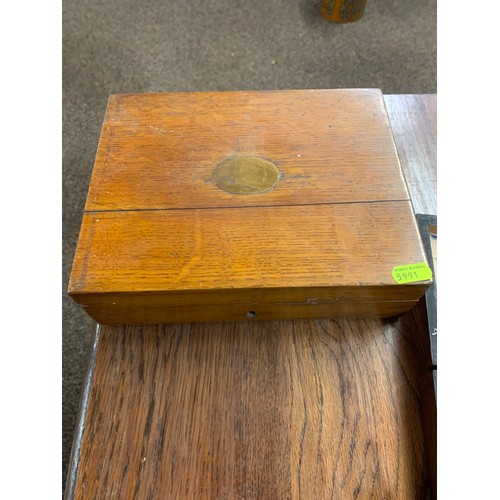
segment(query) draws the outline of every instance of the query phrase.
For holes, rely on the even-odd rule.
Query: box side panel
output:
[[[429,283],[412,283],[406,285],[362,286],[315,287],[293,288],[270,288],[210,290],[192,290],[161,292],[126,292],[118,293],[114,292],[96,293],[73,293],[73,299],[85,308],[105,304],[112,306],[116,305],[123,308],[132,307],[169,307],[203,305],[209,305],[213,306],[258,303],[272,304],[277,303],[332,304],[344,301],[358,301],[362,302],[379,301],[396,301],[415,300],[423,295],[428,289]]]
[[[387,317],[399,315],[411,309],[418,301],[398,301],[372,302],[354,301],[316,304],[284,303],[265,304],[259,303],[219,305],[201,305],[169,307],[153,306],[112,306],[96,304],[85,308],[86,312],[99,323],[106,324],[150,324],[196,322],[231,321],[244,321],[303,318],[379,317]]]

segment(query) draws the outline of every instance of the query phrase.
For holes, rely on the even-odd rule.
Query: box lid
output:
[[[426,261],[380,90],[361,90],[327,90],[182,93],[115,95],[110,97],[95,162],[69,286],[70,294],[114,292],[150,292],[311,287],[395,286],[391,271],[394,266]]]

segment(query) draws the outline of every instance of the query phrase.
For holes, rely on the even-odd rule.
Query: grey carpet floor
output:
[[[205,0],[199,3],[176,0],[64,0],[63,5],[63,328],[62,333],[63,371],[63,480],[66,475],[92,327],[92,323],[65,293],[107,99],[111,93],[262,89],[337,88],[381,88],[384,93],[436,93],[436,0],[369,0],[363,19],[353,24],[339,25],[320,18],[318,0]]]

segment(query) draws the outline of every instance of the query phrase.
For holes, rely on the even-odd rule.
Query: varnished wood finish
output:
[[[422,243],[409,202],[382,203],[305,206],[291,212],[288,207],[261,208],[241,209],[188,210],[174,213],[167,211],[109,212],[85,215],[80,238],[88,243],[73,266],[71,286],[73,294],[80,292],[85,293],[148,291],[215,290],[250,288],[274,288],[366,286],[393,286],[391,270],[398,265],[425,261]],[[408,295],[416,288],[409,286]]]
[[[426,261],[380,91],[373,90],[189,93],[111,96],[105,120],[69,286],[70,294],[100,323],[152,323],[185,320],[197,321],[246,319],[239,309],[255,310],[265,318],[328,316],[389,316],[406,310],[416,302],[429,283],[417,287],[404,285],[407,302],[399,301],[391,273],[394,266]],[[219,188],[214,175],[226,158],[243,157],[272,159],[279,168],[280,179],[273,178],[270,192],[241,196]],[[250,288],[282,290],[274,302],[250,302],[238,308],[218,307],[197,309],[195,298],[200,290],[211,293],[210,305],[221,304],[221,298]],[[343,287],[359,287],[347,300],[336,307],[312,306],[316,297],[306,290],[323,286],[333,302]],[[175,302],[180,292],[192,294],[188,310],[173,310],[173,302],[161,298],[169,295]],[[110,303],[108,294],[127,293],[128,308],[120,308],[113,299]],[[155,304],[145,304],[140,295],[156,291]],[[304,298],[295,306],[284,298],[291,293]],[[363,288],[369,286],[373,294],[365,310],[361,307],[367,296]],[[85,300],[94,293],[92,302]]]
[[[133,293],[106,293],[95,295],[83,295],[78,298],[92,317],[106,316],[107,324],[123,324],[123,318],[127,317],[127,324],[143,324],[144,308],[148,308],[148,318],[153,323],[178,322],[192,322],[194,317],[198,321],[217,321],[221,316],[231,321],[246,320],[250,317],[260,319],[277,319],[285,317],[305,318],[310,317],[376,317],[393,316],[409,310],[416,302],[410,298],[415,292],[409,292],[409,288],[392,285],[394,289],[385,290],[390,300],[384,300],[384,295],[374,287],[364,287],[361,295],[358,287],[324,288],[270,289],[242,289],[234,292],[226,291],[214,297],[211,293],[198,292],[194,294],[188,293],[174,295],[154,292],[143,293],[139,299]],[[424,292],[426,286],[413,284]],[[253,311],[253,315],[248,315],[248,311]]]
[[[84,308],[92,317],[103,317],[109,325],[123,324],[126,317],[126,324],[144,324],[145,306],[147,310],[148,324],[188,322],[210,322],[217,321],[222,317],[226,321],[238,321],[258,319],[265,320],[286,318],[371,317],[389,317],[404,313],[414,306],[418,302],[413,300],[369,301],[343,301],[327,300],[323,302],[314,298],[308,299],[313,303],[296,302],[282,303],[268,303],[220,304],[165,306],[167,302],[152,295],[160,305],[149,304],[141,307],[133,300],[133,306],[118,305],[107,298],[94,305],[89,305]]]
[[[375,321],[302,320],[275,322],[101,328],[101,338],[95,370],[102,377],[94,383],[87,415],[88,427],[82,444],[81,467],[85,472],[78,477],[76,498],[110,498],[128,495],[132,498],[406,498],[425,498],[427,484],[419,409],[418,387],[421,371],[412,322],[407,317],[396,325]]]
[[[437,214],[437,102],[436,95],[389,95],[384,98],[398,152],[408,188],[410,192],[415,213],[430,214]]]
[[[408,200],[409,195],[402,176],[381,91],[374,89],[360,90],[320,90],[209,92],[117,95],[110,96],[85,207],[86,211],[150,209],[180,209],[251,206],[287,206],[332,203]],[[217,187],[213,178],[214,170],[225,159],[233,156],[257,156],[270,160],[278,166],[283,177],[273,192],[248,196],[236,196]]]
[[[436,451],[435,433],[436,413],[424,302],[420,301],[411,311],[395,320],[327,319],[147,326],[100,326],[93,352],[93,367],[88,376],[88,395],[83,404],[80,419],[81,439],[77,440],[66,495],[70,499],[105,498],[242,498],[249,499],[280,498],[307,499],[368,498],[417,500],[436,497],[435,465]],[[420,141],[431,131],[410,132],[416,121],[408,122],[408,134],[400,137],[410,152],[419,150]],[[408,111],[397,119],[404,120],[413,113],[426,113],[426,107],[411,108],[412,101],[401,97]]]

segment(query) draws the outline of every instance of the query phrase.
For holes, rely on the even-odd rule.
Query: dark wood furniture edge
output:
[[[426,291],[425,296],[429,326],[429,335],[431,350],[433,369],[437,369],[437,331],[433,331],[437,326],[437,284],[435,279],[431,287]],[[432,214],[423,214],[417,213],[416,215],[423,242],[424,249],[434,276],[435,276],[435,271],[429,233],[427,227],[429,225],[437,225],[437,216]],[[435,388],[437,394],[437,388]]]
[[[425,303],[425,314],[429,338],[430,371],[423,379],[420,388],[421,401],[420,408],[425,443],[427,466],[430,476],[433,498],[437,498],[437,391],[437,336],[434,330],[437,326],[437,282],[435,278],[433,283],[421,300]],[[417,213],[416,216],[425,252],[432,271],[435,277],[434,263],[431,246],[431,241],[428,226],[433,225],[437,226],[437,216],[433,214],[425,214]]]
[[[74,497],[75,489],[80,461],[81,446],[85,428],[88,405],[95,366],[96,355],[100,337],[100,325],[96,324],[94,328],[91,344],[88,354],[87,364],[87,369],[85,374],[83,388],[79,406],[77,419],[70,458],[64,498],[70,500]]]

